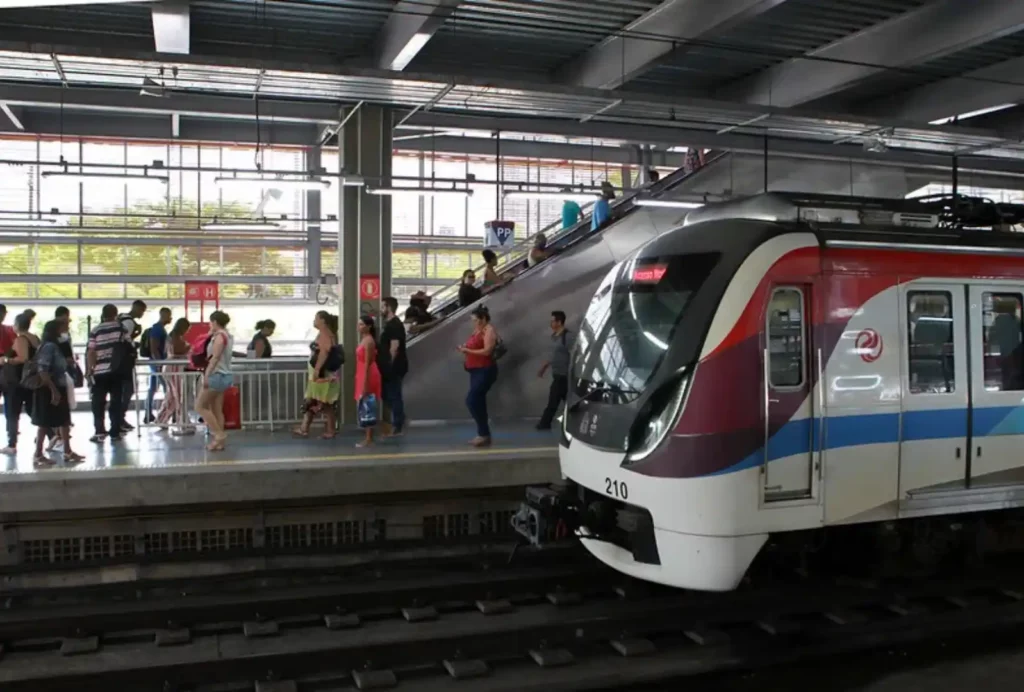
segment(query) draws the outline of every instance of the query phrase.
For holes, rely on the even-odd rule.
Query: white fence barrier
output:
[[[283,426],[294,425],[301,420],[307,374],[308,359],[284,357],[264,359],[234,359],[232,364],[233,384],[239,391],[241,428],[246,429],[267,429],[272,431]],[[195,401],[201,386],[201,373],[187,369],[188,360],[172,360],[160,361],[158,366],[148,360],[138,362],[135,371],[135,393],[129,415],[134,414],[134,425],[139,432],[146,427],[168,427],[174,435],[194,434],[198,420],[195,410]],[[147,418],[146,402],[153,377],[158,378],[157,391],[152,408],[153,421]]]

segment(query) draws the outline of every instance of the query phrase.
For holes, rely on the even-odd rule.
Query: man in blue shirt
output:
[[[582,210],[578,203],[571,199],[566,199],[563,204],[562,211],[562,229],[564,230],[572,227],[577,224],[583,215]],[[562,193],[571,193],[570,188],[563,188]]]
[[[172,310],[166,306],[159,310],[159,320],[148,329],[148,337],[143,339],[147,342],[144,355],[152,361],[164,360],[166,356],[166,344],[168,336],[166,328],[172,321]],[[151,373],[146,404],[146,423],[154,422],[153,409],[153,403],[155,394],[159,386],[163,385],[166,393],[166,384],[160,376],[161,365],[151,363],[150,367]]]
[[[610,201],[615,197],[614,190],[607,181],[602,184],[602,196],[594,205],[592,212],[592,217],[591,230],[596,231],[606,223],[611,217],[611,212]]]

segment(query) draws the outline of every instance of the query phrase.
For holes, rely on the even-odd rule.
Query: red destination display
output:
[[[660,281],[668,270],[664,264],[658,264],[634,269],[633,278],[633,283],[656,283]]]

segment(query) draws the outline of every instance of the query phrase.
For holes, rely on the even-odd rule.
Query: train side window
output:
[[[993,293],[985,292],[983,296],[983,355],[985,387],[987,391],[1017,391],[1024,390],[1024,355],[1022,323],[1022,295],[1017,293]]]
[[[774,291],[769,304],[767,332],[768,340],[770,382],[773,387],[800,387],[804,381],[804,300],[802,291],[795,288],[779,288]]]
[[[908,324],[908,365],[910,393],[915,394],[934,393],[951,393],[955,391],[955,351],[953,337],[952,297],[948,291],[914,291],[907,294]]]

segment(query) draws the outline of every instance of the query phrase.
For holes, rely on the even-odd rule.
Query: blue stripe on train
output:
[[[900,438],[900,417],[897,412],[829,417],[826,422],[826,449],[836,449],[853,446],[899,442]],[[943,409],[939,410],[911,411],[903,413],[903,441],[913,441],[967,437],[967,409]],[[770,461],[818,450],[820,446],[818,419],[802,419],[788,422],[768,441],[768,457]],[[1024,435],[1024,406],[974,408],[973,413],[974,437]],[[765,451],[760,448],[742,461],[711,475],[726,474],[762,465]]]

